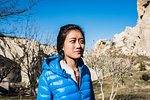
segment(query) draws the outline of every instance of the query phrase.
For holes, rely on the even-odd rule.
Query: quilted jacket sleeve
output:
[[[52,95],[50,90],[46,79],[43,75],[42,73],[39,79],[38,92],[37,96],[37,100],[52,100]]]

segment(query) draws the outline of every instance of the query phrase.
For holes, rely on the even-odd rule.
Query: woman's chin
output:
[[[74,56],[74,59],[79,59],[84,55],[81,54],[77,54],[79,55]]]

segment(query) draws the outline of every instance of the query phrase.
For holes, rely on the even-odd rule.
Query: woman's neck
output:
[[[78,64],[77,66],[78,60],[69,58],[68,57],[64,59],[69,66],[75,71],[79,68],[77,68]]]

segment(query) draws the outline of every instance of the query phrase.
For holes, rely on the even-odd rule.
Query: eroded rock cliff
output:
[[[133,27],[126,27],[125,31],[120,33],[121,34],[115,34],[114,37],[113,41],[110,42],[105,40],[106,44],[100,44],[102,43],[100,42],[104,40],[99,40],[94,46],[93,49],[94,52],[98,52],[103,54],[107,54],[107,51],[117,50],[118,53],[122,53],[126,55],[130,55],[131,53],[137,55],[137,54],[139,55],[150,56],[150,23],[150,0],[137,0],[137,4],[138,18],[136,26],[132,28]]]
[[[13,62],[14,62],[20,66],[21,66],[21,72],[22,80],[20,81],[28,83],[31,76],[33,78],[38,78],[38,77],[40,74],[41,70],[41,66],[43,61],[45,57],[50,56],[56,54],[56,48],[52,46],[44,45],[38,43],[33,40],[29,40],[29,39],[13,37],[1,35],[0,38],[0,56],[4,58],[10,59],[12,63]],[[0,71],[4,72],[3,67],[4,66],[0,66]],[[10,77],[6,77],[5,81],[10,81]],[[10,60],[8,63],[10,64]],[[11,72],[8,76],[10,76]],[[5,63],[7,63],[6,60]],[[15,69],[15,68],[16,67],[12,68]],[[5,71],[7,71],[6,68]],[[35,79],[30,79],[33,80]],[[15,74],[17,74],[16,72]]]

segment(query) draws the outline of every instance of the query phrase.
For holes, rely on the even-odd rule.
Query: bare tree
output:
[[[105,60],[101,57],[98,57],[92,53],[90,54],[88,54],[85,59],[85,63],[88,64],[86,65],[93,69],[96,73],[96,75],[98,79],[98,83],[100,84],[100,88],[102,96],[102,100],[104,100],[104,93],[103,89],[104,77],[104,72],[105,66],[104,68],[105,64]]]
[[[40,1],[38,0],[0,0],[0,10],[1,8],[0,13],[0,19],[6,20],[11,17],[14,17],[18,15],[23,14],[28,11]],[[21,2],[22,3],[23,2],[25,6],[22,6]]]
[[[23,72],[28,76],[29,84],[30,91],[30,95],[34,95],[35,97],[36,93],[36,90],[35,90],[37,86],[37,82],[38,74],[40,74],[41,70],[42,69],[38,67],[38,63],[41,63],[41,60],[42,58],[40,54],[40,44],[35,42],[35,40],[36,40],[39,33],[38,29],[40,28],[37,28],[36,23],[30,23],[30,20],[27,20],[27,22],[21,32],[21,34],[23,34],[25,38],[30,39],[28,40],[27,40],[26,44],[19,45],[22,47],[24,53],[22,57],[19,60],[19,62],[23,68],[22,69]]]
[[[25,67],[21,68],[22,71],[27,74],[29,81],[29,87],[31,91],[30,95],[36,95],[36,90],[35,90],[37,86],[37,79],[38,77],[41,73],[41,66],[39,67],[38,65],[42,65],[42,62],[45,56],[46,58],[48,55],[44,53],[43,48],[41,50],[41,43],[40,45],[37,41],[41,40],[43,38],[40,36],[39,27],[37,24],[37,21],[32,22],[30,23],[31,20],[29,19],[27,19],[27,21],[23,27],[19,29],[20,28],[12,28],[16,31],[13,31],[15,34],[17,29],[18,33],[24,35],[23,37],[29,39],[28,42],[20,44],[17,44],[22,48],[23,48],[24,53],[22,57],[21,58],[17,58],[17,55],[15,55],[13,60],[22,66],[24,66]],[[40,1],[38,0],[0,0],[0,22],[3,21],[9,22],[10,17],[11,18],[15,18],[14,19],[18,20],[18,16],[31,15],[33,11],[30,10]],[[6,72],[8,72],[6,75],[6,73],[2,75],[1,79],[5,78],[12,70]],[[32,40],[32,42],[29,42],[29,40]],[[34,43],[36,45],[33,47]],[[1,64],[3,64],[4,63],[0,63]],[[23,6],[22,4],[23,1]],[[1,33],[3,33],[2,31]],[[13,67],[12,69],[14,69]],[[5,30],[6,32],[6,29]]]
[[[14,31],[17,29],[13,28],[14,24],[15,26],[18,25],[19,25],[19,21],[24,21],[22,20],[29,16],[33,16],[32,15],[37,12],[34,12],[37,10],[32,10],[34,6],[36,6],[40,0],[0,0],[0,24],[1,22],[0,27],[0,33],[3,34],[7,34],[15,36]],[[7,25],[7,29],[6,27]]]
[[[87,65],[93,69],[96,73],[98,80],[99,85],[100,83],[100,87],[102,98],[102,100],[106,99],[105,98],[105,94],[103,88],[104,81],[106,77],[110,77],[112,81],[112,86],[110,87],[112,87],[110,96],[110,100],[114,100],[115,97],[117,93],[118,89],[118,87],[120,79],[124,77],[125,73],[127,73],[127,71],[131,68],[132,64],[132,57],[125,57],[109,56],[105,56],[103,55],[99,56],[93,53],[89,54],[86,58],[85,57]]]
[[[26,41],[27,40],[25,44],[20,44],[20,47],[22,47],[24,53],[22,57],[18,60],[18,64],[19,62],[23,68],[22,67],[22,71],[28,76],[29,81],[30,95],[34,95],[35,97],[36,93],[37,83],[38,78],[42,71],[42,60],[43,62],[44,58],[50,56],[47,54],[45,54],[43,50],[45,49],[47,45],[43,46],[38,42],[37,41],[41,40],[43,37],[42,38],[40,34],[42,34],[39,29],[40,29],[36,20],[35,21],[30,19],[28,19],[24,27],[22,28],[21,33],[26,39],[27,37]]]
[[[27,77],[28,76],[29,81],[30,95],[34,95],[34,96],[36,95],[36,91],[35,90],[37,86],[37,81],[38,75],[41,69],[39,68],[38,63],[41,63],[40,58],[42,56],[38,55],[37,55],[36,51],[40,51],[38,50],[34,50],[36,49],[29,47],[31,46],[26,47],[28,46],[23,45],[23,47],[22,47],[24,52],[24,56],[21,57],[19,62],[23,68],[22,69],[23,72],[26,73]],[[37,47],[39,48],[40,45],[38,43]],[[30,45],[32,46],[32,41],[31,44],[27,44]]]
[[[124,77],[125,73],[127,73],[127,72],[131,67],[133,63],[132,61],[132,57],[130,58],[131,57],[127,58],[117,57],[116,58],[112,57],[108,59],[111,59],[108,61],[109,71],[112,81],[112,89],[110,97],[110,100],[114,100],[115,97],[117,93],[118,89],[118,87],[120,79]]]

